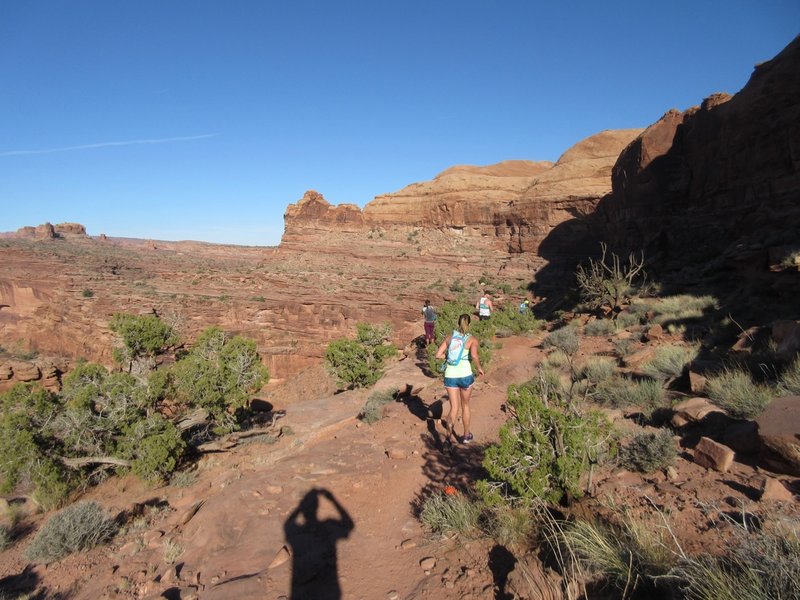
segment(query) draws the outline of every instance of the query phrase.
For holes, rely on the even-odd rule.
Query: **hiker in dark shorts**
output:
[[[422,311],[424,318],[425,341],[426,345],[433,343],[435,340],[435,329],[436,313],[434,307],[430,305],[430,301],[426,299]]]

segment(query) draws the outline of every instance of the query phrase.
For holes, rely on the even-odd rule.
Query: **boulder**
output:
[[[707,378],[699,373],[690,369],[688,373],[689,380],[689,384],[691,392],[695,394],[701,393],[704,391],[707,384]]]
[[[647,329],[644,335],[645,341],[655,341],[663,339],[664,335],[664,330],[660,324],[656,324]]]
[[[631,369],[635,370],[643,364],[652,360],[655,356],[655,352],[654,347],[650,346],[629,355],[623,358],[624,366]]]
[[[800,396],[788,396],[773,400],[756,420],[759,436],[764,452],[763,458],[770,468],[778,472],[800,476]]]
[[[13,371],[10,365],[6,364],[0,364],[0,381],[11,379],[13,375]]]
[[[784,486],[779,480],[771,477],[766,477],[760,482],[759,487],[760,493],[759,500],[764,501],[773,501],[790,502],[794,500],[794,496],[791,491]]]
[[[695,448],[694,455],[694,462],[697,464],[706,468],[712,468],[723,473],[728,471],[734,460],[734,451],[722,444],[716,442],[707,437],[703,437]]]
[[[672,425],[676,427],[682,427],[689,423],[702,423],[710,414],[715,413],[720,416],[724,416],[725,412],[720,408],[713,404],[705,398],[698,397],[694,397],[679,403],[673,407]]]

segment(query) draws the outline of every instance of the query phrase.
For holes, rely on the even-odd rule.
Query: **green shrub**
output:
[[[381,392],[373,391],[368,398],[361,411],[359,417],[365,422],[371,425],[379,421],[383,416],[382,412],[385,405],[394,401],[398,391],[396,388],[391,390],[386,390]]]
[[[663,528],[639,521],[625,514],[620,525],[605,524],[597,521],[578,520],[565,524],[560,533],[561,542],[565,549],[564,554],[573,557],[584,571],[601,575],[622,593],[621,598],[637,597],[652,598],[660,580],[677,565],[681,550],[667,536]]]
[[[176,363],[173,370],[176,397],[184,405],[202,408],[208,411],[216,427],[216,433],[228,432],[236,429],[248,406],[250,394],[256,391],[269,380],[269,373],[262,364],[254,342],[239,336],[231,336],[216,326],[203,331],[187,355]]]
[[[682,346],[665,345],[657,347],[652,359],[642,365],[642,372],[653,379],[663,381],[677,377],[682,373],[686,364],[691,360],[692,356],[691,352],[686,348]]]
[[[622,339],[616,340],[612,342],[616,352],[622,358],[629,356],[632,352],[635,347],[636,343],[633,339],[627,338],[629,339]]]
[[[109,324],[110,329],[121,337],[126,353],[117,357],[132,360],[142,356],[152,357],[162,352],[167,348],[176,344],[179,340],[172,328],[155,315],[135,315],[123,313],[115,313]]]
[[[396,348],[386,341],[391,337],[391,330],[388,324],[374,327],[364,323],[358,323],[356,340],[342,339],[335,340],[329,344],[325,354],[325,359],[329,370],[338,380],[340,385],[350,388],[368,387],[375,384],[383,374],[383,369],[386,359],[396,354]]]
[[[576,354],[579,348],[579,336],[576,327],[566,326],[549,333],[545,338],[543,343],[545,347],[551,347],[560,350],[570,357]]]
[[[450,533],[454,532],[467,535],[477,533],[479,520],[481,513],[481,505],[460,493],[447,494],[443,492],[434,492],[424,500],[420,515],[421,522],[432,531],[438,533]]]
[[[26,552],[28,560],[39,563],[48,563],[62,558],[78,551],[88,550],[111,539],[117,530],[117,526],[113,519],[108,517],[100,505],[94,502],[78,502],[51,517],[38,532]]]
[[[800,395],[800,357],[794,360],[789,366],[787,366],[781,375],[778,384],[778,390],[781,395]]]
[[[529,309],[524,313],[520,313],[518,307],[512,306],[506,306],[499,310],[495,310],[490,319],[493,327],[497,330],[506,330],[515,335],[519,335],[540,330],[543,325],[542,321],[538,320]]]
[[[569,364],[570,358],[561,350],[554,350],[548,354],[543,362],[544,365],[552,368],[559,369]]]
[[[614,334],[618,329],[618,325],[615,320],[607,319],[596,319],[588,322],[584,327],[584,333],[589,336],[606,336]]]
[[[727,550],[720,556],[703,555],[690,558],[677,569],[676,575],[680,576],[683,596],[689,600],[779,600],[800,598],[800,540],[796,525],[771,524],[754,530],[736,524],[734,537],[727,545]]]
[[[510,385],[508,395],[508,404],[511,409],[512,418],[500,428],[500,441],[486,449],[483,465],[492,479],[506,486],[506,495],[528,501],[539,498],[552,502],[583,496],[582,476],[589,466],[613,451],[612,427],[603,414],[594,410],[581,414],[551,389],[545,389],[546,383],[541,380],[522,385]],[[484,480],[477,486],[487,504],[494,505],[503,503],[503,493],[491,481]]]
[[[772,392],[768,387],[753,382],[749,374],[739,369],[727,368],[721,372],[707,378],[706,392],[711,402],[724,409],[730,416],[740,419],[752,419],[758,416],[772,400]]]
[[[630,327],[640,325],[641,321],[641,317],[638,315],[627,311],[623,311],[617,315],[616,320],[616,331]]]
[[[636,434],[631,441],[620,449],[620,464],[627,469],[644,473],[650,473],[664,469],[674,463],[677,457],[677,453],[672,432],[668,429],[662,429],[656,433],[647,432]]]
[[[90,298],[94,296],[94,292],[90,289],[86,288],[82,290],[82,297],[86,298]]]
[[[488,511],[484,527],[487,534],[500,544],[510,547],[528,548],[536,527],[535,516],[528,507],[517,507],[509,505],[498,505],[493,507]]]
[[[20,484],[31,484],[33,498],[46,509],[54,508],[64,500],[76,482],[74,478],[54,457],[61,454],[62,449],[58,439],[52,433],[51,429],[60,408],[57,397],[49,391],[26,384],[18,384],[8,391],[0,395],[0,479],[2,483],[0,491],[7,493],[13,491]]]
[[[657,299],[647,308],[654,313],[653,322],[663,325],[668,322],[677,321],[684,321],[701,318],[710,310],[715,308],[717,301],[713,296],[707,295],[702,296],[684,295],[675,295]]]
[[[169,483],[172,486],[180,488],[187,488],[193,486],[198,480],[197,472],[183,471],[177,471],[172,474]],[[252,442],[253,437],[259,437],[257,436],[252,436],[242,441],[244,446],[245,445]]]
[[[603,356],[594,356],[587,359],[583,365],[579,369],[580,376],[590,381],[590,383],[595,384],[608,380],[615,376],[616,372],[616,363],[613,359]]]
[[[606,404],[616,408],[622,408],[634,406],[651,411],[664,406],[665,402],[665,395],[664,390],[660,382],[648,379],[636,381],[620,377],[614,377],[598,384],[595,391],[594,398],[602,404]]]
[[[121,457],[132,460],[131,470],[141,479],[152,482],[166,481],[175,470],[186,449],[186,444],[176,426],[158,414],[154,414],[144,419],[136,422],[124,430],[124,437],[119,449]]]

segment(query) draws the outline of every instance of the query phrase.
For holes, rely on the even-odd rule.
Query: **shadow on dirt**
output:
[[[422,400],[417,394],[417,390],[413,389],[411,385],[407,385],[405,390],[399,391],[396,396],[396,401],[405,404],[411,414],[424,421],[436,419],[441,419],[443,412],[442,399],[437,399],[429,404]]]
[[[342,596],[339,583],[336,545],[339,540],[346,539],[355,526],[351,517],[328,489],[312,488],[306,494],[284,523],[284,529],[286,540],[290,547],[293,559],[290,600],[298,600],[312,598],[323,600],[340,600]],[[321,499],[334,508],[339,517],[321,520],[317,517]]]
[[[506,586],[509,575],[515,567],[517,560],[513,554],[503,545],[497,544],[489,551],[488,564],[493,576],[495,591],[495,600],[513,600],[514,596],[506,591]]]
[[[65,590],[57,591],[53,591],[46,587],[39,588],[41,581],[40,577],[34,570],[33,565],[27,565],[21,573],[0,578],[0,598],[24,598],[27,600],[69,600],[76,595],[76,590],[72,588]]]

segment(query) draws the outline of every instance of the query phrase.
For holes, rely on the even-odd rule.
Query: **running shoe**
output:
[[[470,432],[465,435],[464,435],[462,439],[462,443],[466,444],[472,442],[474,438],[473,434]]]

